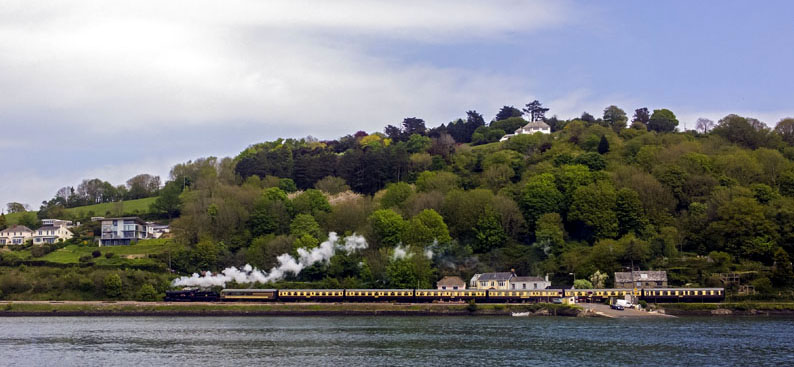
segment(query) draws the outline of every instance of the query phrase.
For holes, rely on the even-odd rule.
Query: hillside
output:
[[[583,287],[608,287],[614,285],[614,272],[632,269],[666,270],[671,286],[726,286],[732,293],[751,285],[749,298],[790,298],[794,274],[790,260],[794,249],[794,134],[781,127],[794,126],[794,121],[782,120],[773,131],[755,119],[731,115],[700,131],[676,132],[677,120],[671,110],[638,111],[631,125],[622,109],[610,105],[602,118],[545,119],[552,133],[521,134],[500,143],[501,136],[527,123],[510,110],[488,125],[472,110],[466,118],[428,129],[420,118],[407,118],[400,127],[387,126],[382,134],[360,132],[329,141],[282,139],[251,145],[234,158],[202,158],[174,166],[170,180],[160,192],[163,208],[154,215],[164,219],[170,216],[174,239],[167,247],[145,249],[148,265],[170,266],[177,274],[223,270],[248,264],[264,271],[258,279],[277,287],[287,281],[290,286],[400,288],[431,287],[441,276],[456,275],[467,279],[476,273],[514,270],[521,275],[549,275],[553,284]],[[94,277],[93,286],[82,289],[78,280],[66,294],[99,297],[104,291],[105,270],[135,267],[135,262],[96,260],[96,275],[78,260],[90,253],[88,236],[61,249],[40,257],[18,250],[17,261],[46,266],[83,266],[75,277]],[[122,282],[136,288],[146,278],[159,293],[170,286],[155,268],[145,268],[149,275],[125,272]],[[113,211],[114,203],[64,210],[76,217]],[[142,214],[155,199],[124,202],[125,214]],[[0,289],[7,294],[23,294],[27,288],[0,278]],[[739,273],[738,283],[724,283],[721,274]],[[142,248],[117,250],[119,254],[140,254]],[[135,298],[135,291],[122,297]]]
[[[60,219],[69,219],[84,220],[94,216],[138,216],[148,213],[150,205],[158,198],[155,197],[145,198],[112,203],[105,203],[69,208],[65,208],[56,216]],[[17,213],[6,214],[6,220],[8,225],[18,224],[20,220],[27,213],[21,212]],[[35,215],[35,212],[26,212],[31,214]]]

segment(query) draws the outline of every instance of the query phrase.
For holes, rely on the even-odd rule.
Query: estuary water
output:
[[[193,366],[416,366],[431,365],[514,366],[537,365],[583,366],[794,366],[794,319],[713,317],[707,318],[609,319],[546,317],[524,318],[496,317],[97,317],[0,318],[0,366]]]

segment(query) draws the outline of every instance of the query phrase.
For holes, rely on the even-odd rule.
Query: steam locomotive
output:
[[[224,289],[218,292],[195,289],[189,289],[177,291],[167,291],[164,301],[170,302],[386,302],[420,303],[425,302],[465,302],[473,300],[479,303],[520,303],[557,302],[562,299],[573,297],[578,302],[600,302],[612,298],[623,298],[628,295],[653,303],[690,302],[719,302],[725,299],[724,288],[655,288],[653,289],[564,289],[518,290],[478,289],[462,290],[410,289]]]

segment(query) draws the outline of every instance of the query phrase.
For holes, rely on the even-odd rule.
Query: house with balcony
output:
[[[22,245],[33,237],[33,231],[29,228],[25,226],[21,225],[12,225],[12,226],[1,231],[0,232],[0,245]]]
[[[119,217],[117,218],[103,218],[99,219],[101,223],[101,228],[99,240],[99,245],[104,246],[131,245],[131,243],[150,238],[146,222],[137,217]]]
[[[61,222],[56,225],[45,225],[33,231],[33,244],[38,245],[62,242],[72,238],[73,234],[67,227],[66,223]]]

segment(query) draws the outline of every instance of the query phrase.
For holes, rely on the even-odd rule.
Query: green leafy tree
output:
[[[579,289],[593,289],[593,285],[589,280],[583,279],[576,279],[573,284],[574,288]]]
[[[423,246],[428,245],[436,241],[440,243],[445,243],[451,241],[448,228],[442,216],[432,209],[425,209],[411,219],[405,228],[405,233],[401,236],[406,244]]]
[[[783,141],[790,145],[794,145],[794,118],[785,118],[778,122],[774,130],[778,134],[780,135]]]
[[[320,212],[331,212],[331,207],[328,201],[321,191],[314,189],[308,189],[294,198],[292,201],[292,205],[296,213],[306,213],[314,215],[318,214]]]
[[[112,273],[114,274],[110,274],[104,278],[103,289],[106,296],[110,298],[117,298],[121,296],[122,290],[122,280],[118,274]]]
[[[390,183],[386,186],[386,190],[381,200],[381,207],[385,209],[399,207],[413,194],[413,188],[408,184],[404,182]]]
[[[647,124],[648,130],[652,131],[661,132],[674,132],[679,122],[673,112],[667,109],[656,109],[650,117]]]
[[[648,224],[639,194],[635,191],[628,188],[623,188],[617,191],[615,211],[618,222],[618,231],[621,235],[629,233],[641,234]]]
[[[438,191],[444,193],[460,187],[460,178],[453,173],[444,171],[425,171],[420,174],[416,181],[416,185],[419,192],[423,192]]]
[[[402,237],[406,224],[405,220],[401,216],[391,209],[382,209],[374,212],[369,218],[369,222],[372,229],[372,234],[376,247],[394,247],[402,242]]]
[[[320,226],[312,215],[308,214],[298,214],[293,220],[290,225],[290,234],[298,238],[308,235],[316,240],[322,238],[322,232]]]
[[[141,286],[139,290],[137,299],[140,301],[151,302],[157,301],[159,297],[157,292],[151,284],[146,283]]]
[[[323,192],[333,195],[350,190],[350,187],[346,183],[344,179],[340,177],[331,176],[327,176],[315,183],[315,188]]]
[[[180,195],[182,192],[182,183],[173,181],[169,181],[160,191],[158,196],[154,203],[151,204],[150,211],[165,214],[170,219],[175,216],[178,216],[181,203]]]
[[[511,118],[520,117],[524,114],[522,111],[512,106],[503,106],[499,111],[495,117],[495,121],[499,121],[504,120]]]
[[[390,262],[389,263],[386,269],[386,273],[388,278],[389,286],[393,288],[403,289],[410,288],[408,289],[416,288],[418,280],[415,273],[410,259],[403,258],[405,259],[395,259]]]
[[[772,274],[772,280],[774,284],[780,287],[786,287],[791,285],[794,280],[794,270],[792,266],[792,263],[788,254],[783,248],[778,248],[773,255],[774,263]]]
[[[606,125],[611,128],[615,131],[618,132],[626,127],[626,125],[628,118],[625,111],[614,105],[606,107],[603,113],[603,120]]]
[[[476,252],[484,253],[497,248],[502,247],[506,244],[507,238],[497,213],[491,210],[487,210],[478,220],[475,228],[476,238],[473,248]]]
[[[559,254],[561,251],[565,242],[565,235],[562,218],[558,213],[545,213],[537,220],[535,234],[536,242],[544,252],[546,255],[553,253]]]
[[[547,173],[545,174],[537,175],[530,178],[522,191],[519,203],[525,217],[530,226],[533,226],[540,216],[546,213],[555,213],[561,211],[564,199],[563,194],[557,189],[554,176]]]
[[[6,229],[8,227],[7,225],[7,221],[4,213],[0,213],[0,230]]]
[[[599,154],[606,154],[610,149],[609,142],[606,137],[605,135],[602,135],[600,140],[599,143],[597,150]]]
[[[708,230],[718,246],[715,250],[725,250],[735,256],[740,257],[748,257],[754,259],[768,259],[771,254],[772,246],[777,236],[776,225],[765,217],[764,208],[755,200],[751,198],[740,197],[732,200],[717,209],[717,219],[709,225]]]
[[[617,196],[613,186],[607,182],[600,181],[589,185],[578,188],[574,193],[572,202],[568,217],[569,221],[578,221],[585,225],[592,233],[592,237],[597,238],[613,238],[617,236],[618,232],[618,223],[615,211]]]

